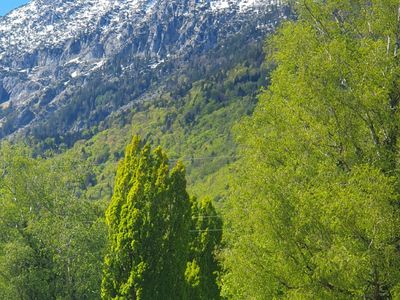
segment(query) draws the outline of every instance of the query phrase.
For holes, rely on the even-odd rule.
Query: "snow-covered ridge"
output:
[[[13,127],[7,134],[26,126],[46,120],[46,116],[69,102],[71,94],[93,78],[100,78],[105,82],[123,76],[130,76],[133,82],[141,80],[142,76],[163,76],[163,67],[169,72],[168,66],[184,64],[191,57],[205,53],[232,37],[241,33],[247,37],[259,40],[274,28],[285,15],[285,7],[281,5],[282,0],[31,0],[29,3],[0,18],[0,108],[9,107],[7,114],[0,118],[0,130],[7,119],[12,118]]]
[[[112,30],[117,32],[120,24],[126,21],[139,20],[145,20],[146,16],[150,14],[156,6],[157,0],[31,0],[28,4],[17,9],[0,19],[0,60],[6,52],[22,51],[31,52],[38,48],[45,47],[53,47],[63,43],[67,40],[77,38],[82,34],[87,34],[99,27],[105,32]],[[200,6],[207,6],[213,11],[238,9],[243,12],[261,5],[278,4],[283,0],[202,0],[193,2]],[[106,25],[99,24],[107,17]]]
[[[263,5],[281,5],[283,4],[283,0],[271,0],[267,1],[257,0],[211,0],[210,3],[212,10],[216,11],[223,10],[227,10],[235,8],[239,8],[240,13],[241,12],[245,12]]]
[[[98,27],[103,16],[110,15],[106,26],[100,26],[104,31],[111,30],[118,31],[118,24],[120,24],[125,20],[133,19],[135,14],[143,15],[148,13],[153,9],[154,0],[55,0],[51,1],[41,0],[32,0],[26,5],[13,11],[0,20],[0,59],[2,53],[11,50],[21,50],[25,52],[30,52],[40,47],[53,47],[63,43],[67,40],[77,38],[82,34],[87,34],[94,30]]]

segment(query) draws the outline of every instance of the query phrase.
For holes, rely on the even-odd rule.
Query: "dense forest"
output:
[[[168,93],[156,94],[153,99],[111,119],[107,130],[92,128],[78,137],[49,137],[42,141],[38,135],[24,140],[2,142],[0,153],[0,299],[324,299],[400,299],[400,171],[399,167],[400,43],[400,3],[393,0],[303,0],[290,3],[296,17],[282,24],[274,35],[267,39],[263,54],[257,46],[249,46],[245,62],[236,62],[229,66],[220,65],[208,78],[181,77]],[[105,93],[101,98],[102,103],[108,99]]]

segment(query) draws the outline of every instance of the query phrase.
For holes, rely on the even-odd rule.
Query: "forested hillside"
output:
[[[189,68],[178,78],[172,78],[167,90],[162,90],[151,99],[133,108],[115,114],[109,122],[82,133],[82,138],[69,149],[70,145],[78,136],[69,135],[52,137],[42,139],[36,136],[30,139],[30,144],[38,155],[47,151],[62,152],[82,158],[93,166],[93,174],[87,195],[90,199],[110,201],[117,162],[122,158],[124,148],[133,133],[138,134],[154,145],[161,145],[168,153],[172,160],[182,159],[187,167],[187,173],[190,190],[200,196],[206,194],[219,200],[226,193],[227,183],[222,168],[237,160],[236,147],[231,129],[241,117],[252,113],[260,90],[267,83],[267,69],[264,64],[263,42],[244,43],[243,38],[236,38],[231,41],[235,49],[240,49],[240,55],[235,55],[233,50],[219,49],[204,58],[203,68],[208,71],[203,71],[200,76],[197,71],[198,65]],[[210,57],[215,56],[220,63],[219,67],[215,68]],[[108,129],[101,130],[102,126]]]
[[[250,38],[243,32],[208,52],[196,54],[195,59],[179,66],[141,101],[129,102],[141,82],[131,82],[123,76],[117,81],[103,85],[101,79],[91,81],[49,120],[0,145],[0,299],[140,299],[144,300],[203,299],[400,299],[400,210],[399,135],[400,65],[398,56],[400,41],[400,4],[393,0],[305,0],[288,3],[295,17],[285,22],[266,41]],[[71,130],[71,124],[80,124],[84,130]],[[109,115],[108,109],[114,105],[116,109]]]

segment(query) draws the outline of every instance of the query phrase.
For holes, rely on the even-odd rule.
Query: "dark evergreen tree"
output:
[[[192,200],[192,239],[190,245],[190,260],[187,265],[186,274],[186,279],[189,285],[189,290],[188,299],[211,300],[220,299],[220,291],[217,282],[217,278],[219,266],[215,256],[215,252],[221,241],[222,235],[222,221],[209,198],[205,198],[199,201],[195,197]]]

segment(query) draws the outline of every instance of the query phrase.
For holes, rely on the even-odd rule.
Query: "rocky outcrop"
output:
[[[121,73],[132,71],[133,80],[142,73],[152,76],[152,72],[156,74],[159,68],[171,61],[187,60],[195,54],[205,52],[215,47],[228,37],[247,29],[256,36],[260,36],[273,29],[279,20],[285,15],[283,6],[275,0],[138,0],[33,0],[28,4],[12,12],[0,20],[0,104],[12,108],[1,114],[0,127],[8,123],[7,129],[0,132],[4,136],[46,119],[50,114],[70,101],[71,91],[81,87],[95,74],[104,81],[110,80],[109,70],[118,67]]]

